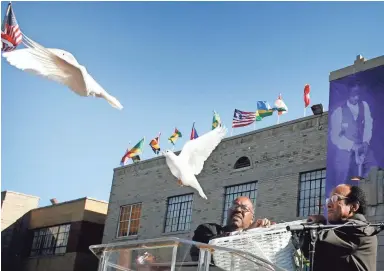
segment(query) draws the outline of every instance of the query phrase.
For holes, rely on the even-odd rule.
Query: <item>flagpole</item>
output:
[[[278,113],[277,120],[277,124],[279,124],[280,119],[280,115]]]
[[[130,151],[131,141],[129,141],[128,144],[127,152],[129,152]],[[128,162],[127,165],[131,159],[132,158],[128,158]],[[124,162],[124,167],[126,165]]]
[[[144,152],[144,148],[142,150],[141,156],[142,154],[143,159],[144,158],[143,154]],[[146,142],[145,137],[144,135],[144,137],[143,140],[144,138],[143,145],[144,146],[145,144],[145,140]]]
[[[233,128],[232,126],[231,133],[231,137],[233,134]]]
[[[255,132],[256,128],[256,121],[254,121],[253,129]]]
[[[304,117],[306,117],[306,107],[304,107]]]
[[[160,140],[161,132],[159,132],[158,137],[158,146],[160,147]],[[158,151],[156,155],[159,156],[160,152]],[[160,148],[160,149],[161,149],[162,148]]]

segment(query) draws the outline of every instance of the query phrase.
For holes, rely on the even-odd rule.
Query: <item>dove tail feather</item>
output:
[[[207,197],[203,191],[200,191],[199,194],[201,197],[207,200]]]
[[[105,99],[111,106],[117,109],[122,110],[123,108],[122,104],[114,97],[111,95],[107,93],[96,94],[97,97],[101,97]]]
[[[198,192],[201,197],[207,200],[207,197],[202,189],[200,189],[202,188],[198,189]]]

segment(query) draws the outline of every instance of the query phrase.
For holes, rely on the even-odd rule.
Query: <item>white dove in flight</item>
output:
[[[119,101],[108,93],[93,79],[84,66],[80,65],[72,54],[63,50],[46,48],[23,35],[23,42],[27,48],[3,53],[3,55],[10,64],[21,70],[35,74],[67,86],[78,95],[86,97],[89,96],[103,98],[113,107],[121,110],[123,107]]]
[[[166,159],[166,162],[171,172],[178,180],[178,184],[181,186],[189,186],[197,190],[199,194],[202,198],[207,199],[207,197],[204,192],[195,176],[199,174],[203,170],[204,163],[225,136],[227,132],[227,128],[220,126],[201,136],[196,139],[186,142],[181,152],[178,156],[174,154],[174,152],[167,150],[163,153]]]

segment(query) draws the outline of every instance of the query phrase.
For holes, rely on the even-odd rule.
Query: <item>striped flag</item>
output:
[[[120,163],[123,167],[126,164],[129,159],[134,157],[135,156],[136,156],[143,152],[142,151],[145,139],[144,137],[143,139],[138,142],[131,150],[127,150],[123,157],[122,158]],[[135,161],[135,159],[132,160]]]
[[[5,16],[3,20],[1,32],[2,47],[2,51],[8,52],[14,50],[22,41],[22,35],[18,24],[11,4],[9,2],[6,12]]]
[[[159,133],[158,136],[150,141],[150,144],[149,144],[155,154],[159,154],[160,150],[161,150],[159,144],[160,137],[161,133]]]
[[[168,139],[174,146],[175,144],[175,143],[178,139],[179,138],[183,137],[182,136],[181,132],[180,132],[176,127],[174,132]]]
[[[247,112],[236,109],[235,109],[233,118],[232,127],[233,128],[235,128],[247,126],[255,122],[256,118],[256,112]]]
[[[221,124],[221,120],[219,114],[215,111],[213,112],[214,114],[212,122],[212,130],[213,130],[218,126]]]
[[[257,104],[257,109],[260,117],[263,118],[272,115],[274,110],[271,107],[268,102],[264,101],[258,101]]]
[[[195,123],[193,123],[193,126],[191,131],[190,140],[191,140],[195,139],[199,137],[195,128]]]
[[[275,102],[275,108],[278,112],[279,117],[280,115],[288,113],[288,108],[282,99],[282,95],[280,93],[276,101]]]
[[[310,102],[310,85],[308,84],[306,84],[304,88],[304,100],[305,108],[309,106]]]

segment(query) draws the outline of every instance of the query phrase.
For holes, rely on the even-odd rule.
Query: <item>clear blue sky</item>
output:
[[[120,100],[124,107],[123,111],[115,110],[104,100],[77,96],[65,87],[18,70],[2,59],[2,166],[2,190],[12,190],[41,197],[40,206],[49,205],[49,199],[56,197],[60,202],[86,196],[108,201],[114,167],[118,167],[129,141],[135,145],[144,135],[148,140],[162,131],[161,148],[173,147],[166,141],[176,125],[184,135],[177,145],[178,150],[188,138],[194,120],[199,135],[210,130],[213,109],[217,110],[226,126],[230,127],[234,108],[254,112],[257,100],[268,100],[272,106],[280,91],[290,111],[282,117],[281,122],[303,117],[303,86],[310,83],[312,103],[322,103],[328,109],[329,72],[353,63],[356,55],[361,54],[368,59],[382,55],[384,46],[384,3],[346,3],[208,2],[36,2],[14,2],[13,6],[21,29],[30,37],[46,47],[63,49],[72,52],[78,60],[105,89]],[[276,115],[264,120],[258,127],[270,126],[276,123]],[[147,140],[143,156],[145,160],[153,156]],[[235,134],[249,131],[252,127],[236,129]],[[2,2],[2,17],[8,3]]]

